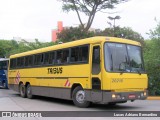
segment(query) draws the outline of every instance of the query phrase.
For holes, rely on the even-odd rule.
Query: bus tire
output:
[[[6,88],[6,84],[5,81],[3,81],[2,86],[4,88]]]
[[[74,104],[79,107],[84,108],[88,107],[90,104],[90,102],[85,100],[85,91],[81,88],[83,87],[79,86],[77,87],[73,90],[72,97]]]
[[[20,85],[20,96],[24,98],[26,97],[26,88],[23,84],[22,82]]]
[[[117,104],[113,102],[111,102],[106,105],[111,106],[115,106]]]
[[[26,92],[27,96],[27,98],[32,99],[33,97],[31,86],[29,83],[27,86]]]

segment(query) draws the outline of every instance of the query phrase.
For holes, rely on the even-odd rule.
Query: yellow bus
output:
[[[51,97],[63,99],[73,100],[74,104],[79,107],[88,107],[90,103],[109,104],[124,103],[128,101],[143,100],[147,98],[148,94],[147,88],[148,84],[147,74],[145,73],[143,60],[141,46],[139,42],[134,41],[120,38],[110,37],[93,37],[75,41],[52,46],[18,54],[12,55],[10,57],[8,77],[9,81],[9,87],[14,90],[20,93],[21,97],[26,97],[31,98],[35,95]]]

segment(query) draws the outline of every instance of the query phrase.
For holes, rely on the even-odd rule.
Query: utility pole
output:
[[[115,21],[116,19],[120,19],[122,17],[118,16],[113,17],[109,16],[108,18],[111,20],[113,20],[113,36],[115,36]]]

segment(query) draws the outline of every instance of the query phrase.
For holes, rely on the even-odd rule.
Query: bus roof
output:
[[[9,60],[9,58],[0,58],[0,61],[5,61]]]
[[[92,37],[83,39],[70,42],[65,43],[52,46],[47,47],[34,50],[33,50],[26,52],[21,53],[9,56],[11,57],[9,58],[14,58],[18,57],[25,56],[33,54],[37,54],[42,52],[46,52],[48,51],[61,49],[66,48],[77,46],[81,45],[90,44],[99,43],[107,41],[112,42],[124,43],[131,44],[139,46],[141,46],[140,43],[135,41],[122,38],[111,37],[101,36],[95,36],[97,37]]]

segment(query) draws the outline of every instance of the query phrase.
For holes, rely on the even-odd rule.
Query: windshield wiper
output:
[[[124,72],[125,71],[120,71],[120,75],[122,75]]]
[[[111,69],[113,72],[113,62],[112,53],[111,56]]]
[[[143,73],[139,72],[141,71],[137,69],[137,73],[140,75]]]

